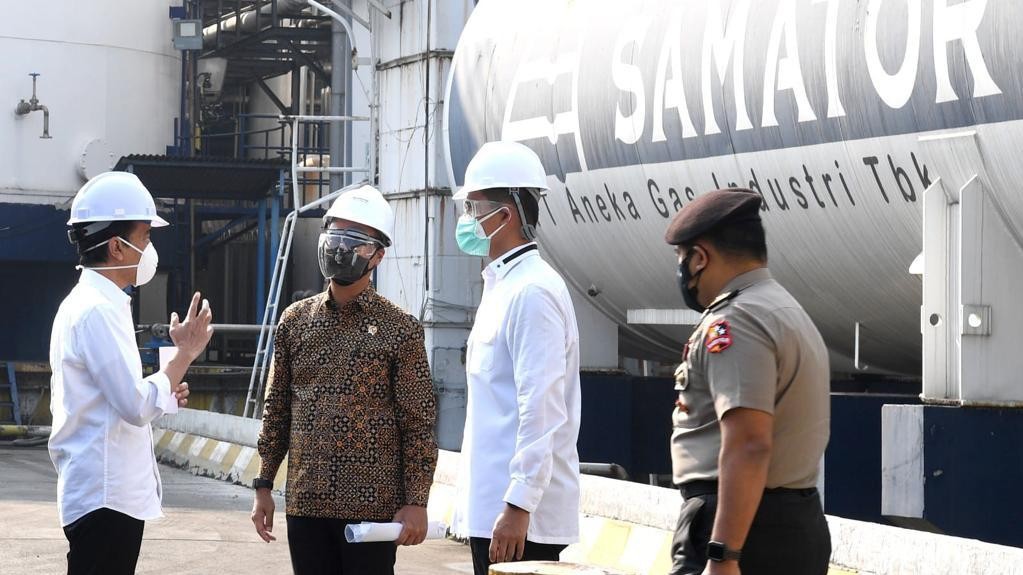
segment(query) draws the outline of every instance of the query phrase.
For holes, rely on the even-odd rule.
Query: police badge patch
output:
[[[730,333],[730,327],[727,321],[722,319],[714,322],[708,327],[705,338],[705,344],[709,353],[719,353],[731,346],[732,340]]]

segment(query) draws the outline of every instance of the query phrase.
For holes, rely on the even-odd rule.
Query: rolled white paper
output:
[[[360,524],[351,524],[346,526],[345,531],[346,540],[351,543],[397,541],[403,527],[401,523],[375,523],[365,522]],[[430,521],[428,526],[426,539],[442,539],[446,536],[447,526],[440,522]]]

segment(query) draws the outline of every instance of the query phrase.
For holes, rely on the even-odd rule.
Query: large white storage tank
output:
[[[62,205],[85,180],[79,166],[87,146],[89,151],[85,160],[91,171],[110,167],[123,155],[133,153],[162,154],[174,141],[174,118],[180,114],[181,54],[172,47],[172,22],[169,17],[170,2],[103,0],[76,2],[66,0],[59,2],[6,2],[0,26],[0,107],[5,109],[0,115],[0,204],[22,203]],[[30,73],[38,73],[38,102],[50,109],[50,139],[43,139],[43,111],[17,116],[14,111],[20,100],[29,100],[33,91]]]
[[[554,263],[619,329],[624,355],[672,361],[696,316],[681,313],[674,257],[661,238],[671,216],[701,191],[728,186],[750,187],[763,193],[772,271],[810,313],[837,357],[832,368],[849,373],[868,366],[911,375],[921,373],[921,329],[928,338],[943,329],[941,315],[929,310],[921,323],[922,282],[908,270],[923,250],[923,192],[940,177],[957,205],[955,173],[976,174],[992,207],[981,228],[1008,230],[988,246],[1016,270],[1023,245],[1023,195],[1019,195],[1022,104],[1019,68],[1023,3],[1011,0],[955,2],[886,1],[732,0],[719,2],[660,0],[629,2],[480,2],[459,40],[445,103],[445,133],[453,187],[459,185],[468,161],[483,142],[502,138],[530,145],[543,159],[553,188],[541,212],[540,233]],[[980,274],[964,274],[980,290],[963,304],[988,304],[1001,297],[998,278],[983,284]],[[1018,299],[1001,306],[1001,326],[1018,324]],[[930,249],[940,264],[951,245]],[[947,153],[956,140],[970,153]],[[945,281],[935,265],[929,275]]]

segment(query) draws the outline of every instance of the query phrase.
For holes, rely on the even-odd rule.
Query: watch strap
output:
[[[716,562],[731,561],[729,560],[740,561],[742,550],[730,549],[724,543],[717,541],[712,541],[708,543],[708,559]]]

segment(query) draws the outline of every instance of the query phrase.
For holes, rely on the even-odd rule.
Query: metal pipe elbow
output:
[[[43,135],[40,137],[43,139],[51,139],[49,132],[49,110],[45,105],[41,105],[37,105],[37,109],[43,111],[44,117]]]

